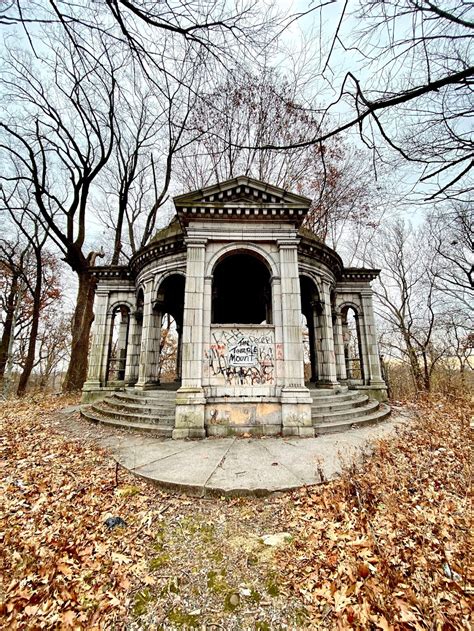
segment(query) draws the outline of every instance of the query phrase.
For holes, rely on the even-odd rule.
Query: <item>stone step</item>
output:
[[[379,423],[389,417],[390,413],[390,409],[388,405],[381,403],[376,411],[371,414],[350,420],[335,422],[330,422],[314,425],[315,435],[319,435],[346,431],[350,429],[356,429],[360,427]]]
[[[379,406],[379,402],[375,400],[369,400],[364,406],[329,412],[323,412],[321,413],[312,411],[312,417],[313,425],[330,422],[336,422],[356,419],[360,417],[368,415],[376,411]]]
[[[116,409],[132,413],[157,415],[164,414],[170,414],[174,415],[176,407],[175,403],[166,403],[158,401],[151,403],[125,399],[124,399],[113,396],[105,398],[107,405]]]
[[[310,383],[311,384],[305,383],[306,387],[310,390],[312,396],[317,397],[321,396],[325,396],[329,394],[334,394],[345,393],[349,390],[348,386],[341,385],[334,388],[326,387],[319,387],[314,385]]]
[[[162,405],[163,406],[174,406],[176,398],[174,392],[172,397],[163,397],[159,396],[153,397],[146,397],[136,396],[129,394],[119,393],[115,393],[111,397],[107,397],[108,401],[112,398],[117,401],[121,401],[125,404],[131,404],[141,406],[145,406],[154,407]]]
[[[314,397],[312,397],[313,405],[325,405],[347,401],[351,401],[362,395],[360,392],[354,391],[350,391],[344,393]]]
[[[165,415],[148,414],[140,412],[138,413],[131,413],[109,406],[105,400],[100,403],[94,404],[92,407],[92,412],[98,414],[103,417],[115,419],[125,422],[136,422],[154,424],[160,424],[168,426],[174,426],[175,417],[174,413]]]
[[[130,388],[126,388],[125,390],[120,392],[120,394],[136,397],[143,398],[164,398],[175,399],[177,391],[175,390],[141,390]]]
[[[323,403],[322,404],[318,401],[313,401],[311,408],[313,414],[323,413],[349,409],[354,408],[360,407],[364,405],[369,402],[369,397],[366,395],[358,395],[351,399],[340,401],[336,399],[334,401]]]
[[[81,416],[92,422],[115,427],[123,429],[143,431],[159,437],[171,438],[173,427],[171,426],[160,425],[140,422],[124,421],[117,419],[105,417],[90,409],[83,409],[81,411]]]

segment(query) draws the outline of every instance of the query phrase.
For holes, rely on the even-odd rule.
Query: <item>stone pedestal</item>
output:
[[[311,410],[312,399],[307,388],[284,388],[282,392],[281,399],[282,431],[282,436],[314,437],[314,429],[312,425]]]
[[[182,387],[177,391],[176,404],[175,427],[172,434],[172,439],[197,438],[203,438],[206,436],[205,427],[205,407],[206,401],[202,388],[190,388]]]

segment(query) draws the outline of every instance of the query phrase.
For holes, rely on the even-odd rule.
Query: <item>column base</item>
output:
[[[312,425],[311,411],[312,399],[309,390],[305,387],[299,388],[283,388],[281,398],[282,432],[282,436],[314,437],[314,429]]]
[[[341,386],[340,381],[336,381],[327,379],[319,379],[318,381],[314,383],[314,387],[316,388],[320,387],[325,388],[335,389]]]
[[[85,383],[82,390],[81,403],[89,404],[103,399],[114,392],[120,391],[124,390],[123,384],[120,386],[113,385],[101,386],[100,381],[90,381]]]
[[[172,439],[203,438],[206,436],[205,423],[205,410],[206,400],[202,388],[191,388],[183,387],[177,390],[176,397],[175,427],[172,433]]]
[[[157,380],[153,381],[148,381],[144,383],[136,382],[134,386],[136,390],[152,390],[158,388],[160,384],[160,380]]]
[[[357,391],[361,391],[368,396],[381,402],[385,402],[388,400],[387,389],[385,382],[372,382],[368,385],[356,385],[352,387]]]

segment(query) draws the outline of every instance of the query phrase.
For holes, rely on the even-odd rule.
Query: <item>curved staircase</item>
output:
[[[310,388],[311,395],[313,400],[312,407],[312,420],[316,435],[339,432],[371,424],[375,424],[384,420],[390,415],[390,406],[370,398],[362,392],[355,390],[348,390],[346,386],[338,389]]]
[[[91,421],[124,429],[145,431],[157,436],[171,438],[175,420],[175,390],[163,388],[155,390],[141,391],[131,388],[121,392],[116,392],[93,404],[82,409],[81,413],[83,417]],[[386,419],[390,414],[389,406],[368,397],[362,392],[342,387],[335,389],[310,387],[310,392],[313,400],[312,407],[312,421],[316,436],[319,435],[345,431],[351,429],[380,422]]]
[[[137,430],[149,432],[156,436],[171,437],[175,419],[175,404],[176,392],[172,390],[162,389],[146,391],[140,391],[132,389],[128,389],[123,392],[117,392],[81,410],[81,415],[90,421],[125,429]]]

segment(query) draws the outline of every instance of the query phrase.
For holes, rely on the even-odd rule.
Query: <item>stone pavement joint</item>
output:
[[[204,484],[203,486],[201,495],[204,496],[205,494],[206,486],[209,481],[212,477],[217,469],[222,466],[226,459],[227,455],[234,444],[236,439],[235,437],[234,437],[226,452],[225,453],[215,467]]]

